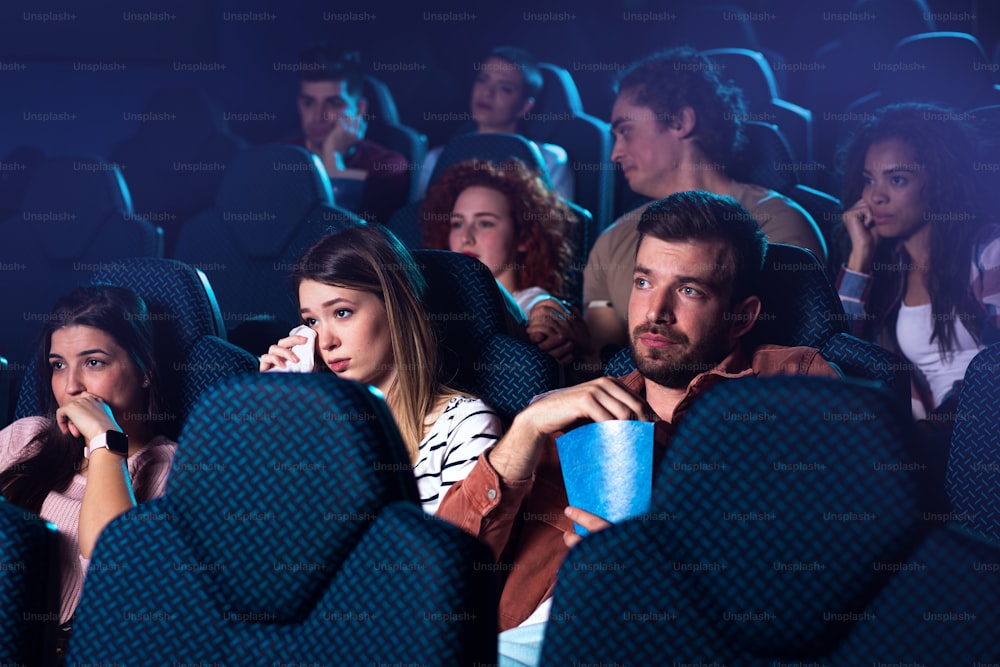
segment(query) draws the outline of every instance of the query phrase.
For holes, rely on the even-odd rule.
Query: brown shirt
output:
[[[442,501],[436,514],[484,541],[493,550],[500,578],[499,631],[515,627],[525,620],[539,604],[552,595],[557,572],[567,551],[562,534],[574,531],[573,524],[562,512],[568,504],[554,438],[549,438],[532,479],[513,483],[502,480],[485,455],[481,455],[471,473],[453,486]],[[655,426],[654,457],[658,461],[665,451],[677,425],[694,400],[712,386],[724,380],[754,375],[802,375],[839,378],[839,373],[822,358],[815,348],[765,345],[756,349],[748,363],[739,348],[715,368],[697,376],[689,383],[686,394],[668,421],[658,421]],[[620,379],[630,390],[644,394],[644,379],[637,370]]]

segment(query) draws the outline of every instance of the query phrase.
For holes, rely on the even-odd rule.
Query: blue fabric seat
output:
[[[212,207],[219,185],[228,165],[239,152],[247,147],[247,143],[230,131],[223,110],[201,88],[186,86],[160,88],[151,94],[143,110],[144,119],[133,133],[115,145],[108,158],[123,170],[136,210],[149,219],[155,221],[164,231],[165,256],[171,256],[181,224],[192,215]]]
[[[413,254],[428,284],[425,304],[437,332],[442,366],[440,377],[442,382],[477,395],[490,405],[508,422],[530,402],[531,397],[559,387],[559,368],[551,357],[523,338],[523,331],[511,315],[498,285],[487,267],[476,259],[459,253],[441,250],[417,250]]]
[[[1000,541],[1000,410],[1000,343],[994,343],[978,354],[967,368],[960,394],[947,464],[946,490],[951,503],[951,510],[962,523],[972,530],[994,541]]]
[[[159,228],[135,214],[121,171],[114,165],[98,158],[82,156],[62,156],[48,159],[38,164],[23,196],[19,213],[0,223],[0,276],[0,311],[4,325],[0,329],[0,355],[7,357],[14,373],[21,374],[34,348],[41,320],[58,298],[86,281],[95,269],[126,257],[162,257],[162,233]]]
[[[301,253],[326,234],[363,221],[354,214],[335,206],[329,180],[318,159],[303,148],[289,145],[262,145],[243,151],[228,167],[219,189],[214,208],[187,220],[180,231],[175,257],[204,271],[214,288],[232,341],[258,355],[266,352],[268,346],[287,333],[298,321],[297,297],[288,289],[287,279]]]
[[[761,52],[742,48],[716,48],[700,52],[721,68],[723,80],[731,79],[742,91],[750,120],[772,123],[781,128],[792,150],[793,163],[798,164],[813,162],[813,148],[812,111],[785,99],[778,87],[771,65]],[[808,183],[815,184],[808,171]]]
[[[905,406],[882,388],[865,382],[795,377],[745,378],[719,384],[694,403],[676,433],[655,477],[650,512],[587,538],[570,552],[560,571],[543,646],[543,665],[563,665],[581,662],[615,664],[679,664],[772,665],[776,662],[844,666],[878,663],[967,664],[995,652],[1000,614],[1000,580],[975,570],[974,563],[997,563],[999,549],[924,514],[922,479],[907,451],[914,427]]]
[[[4,567],[0,582],[0,664],[19,665],[45,665],[54,664],[60,603],[60,538],[54,525],[0,498],[0,562]]]
[[[326,374],[258,374],[228,381],[203,395],[182,434],[165,496],[117,518],[101,535],[93,556],[70,647],[69,664],[116,662],[120,664],[211,663],[239,665],[304,664],[483,664],[496,661],[496,596],[490,551],[457,528],[422,512],[408,455],[384,401],[365,386]],[[105,632],[124,621],[133,628],[127,632]]]
[[[410,182],[409,199],[415,199],[419,181],[419,167],[423,164],[427,151],[427,137],[413,128],[403,124],[400,119],[394,97],[388,85],[380,80],[370,75],[365,75],[363,79],[363,89],[362,94],[368,101],[366,115],[368,122],[366,138],[384,147],[402,154],[407,160],[410,166]]]
[[[574,174],[574,203],[593,214],[594,226],[589,242],[580,249],[585,258],[597,234],[613,222],[613,166],[610,162],[612,141],[609,123],[585,112],[575,81],[566,69],[550,63],[538,63],[544,81],[542,92],[528,116],[524,131],[525,136],[537,142],[555,144],[566,150],[570,166]]]

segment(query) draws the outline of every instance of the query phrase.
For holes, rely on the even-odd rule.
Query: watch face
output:
[[[128,451],[128,436],[122,432],[116,431],[107,431],[107,439],[108,449],[113,452],[127,457]]]

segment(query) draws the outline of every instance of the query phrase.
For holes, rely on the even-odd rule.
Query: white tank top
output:
[[[955,349],[942,360],[937,341],[931,342],[930,338],[933,330],[931,304],[907,307],[904,303],[900,308],[896,322],[896,337],[901,353],[917,367],[928,381],[934,399],[934,407],[938,406],[955,382],[962,379],[969,363],[983,347],[976,344],[970,333],[961,321],[956,322],[955,331],[956,336]]]

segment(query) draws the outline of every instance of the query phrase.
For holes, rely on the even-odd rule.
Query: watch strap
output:
[[[93,437],[84,450],[84,456],[89,459],[91,453],[101,448],[105,448],[114,453],[124,457],[128,456],[128,436],[120,431],[110,430]]]

